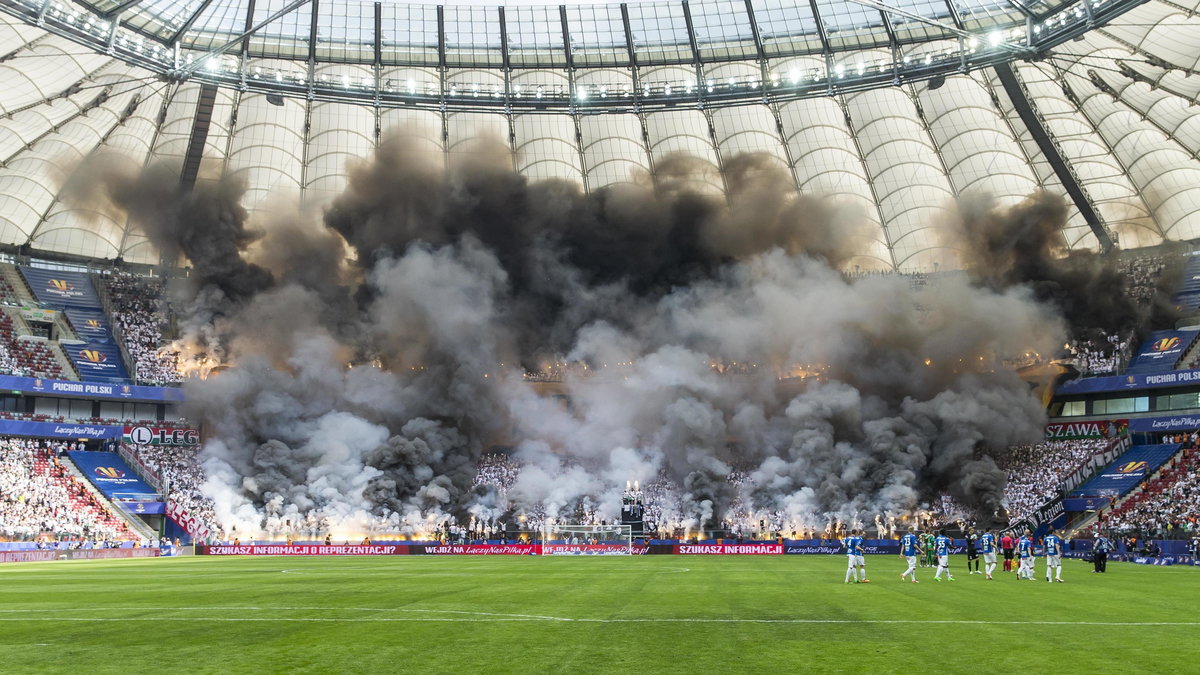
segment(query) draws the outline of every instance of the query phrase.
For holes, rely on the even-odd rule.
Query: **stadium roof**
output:
[[[487,133],[510,143],[515,169],[532,178],[563,177],[593,189],[628,180],[675,151],[693,154],[715,169],[696,176],[697,187],[720,192],[722,161],[742,151],[763,151],[794,176],[797,190],[834,194],[859,208],[873,226],[855,265],[915,271],[955,263],[933,230],[953,195],[988,193],[1009,204],[1040,188],[1076,197],[1066,236],[1071,246],[1095,248],[1097,227],[1117,234],[1125,248],[1200,236],[1200,119],[1192,112],[1199,95],[1200,25],[1194,2],[1111,0],[903,0],[704,0],[657,2],[474,3],[408,4],[338,0],[0,0],[0,242],[88,257],[158,262],[150,244],[112,213],[65,203],[58,197],[64,174],[82,156],[97,148],[126,156],[134,166],[164,160],[242,172],[251,187],[244,204],[255,212],[270,193],[296,193],[316,207],[344,186],[346,158],[365,155],[389,130],[417,136],[433,150],[453,155],[470,138]],[[204,145],[188,151],[197,118],[208,126]],[[1012,63],[1008,87],[992,66]]]

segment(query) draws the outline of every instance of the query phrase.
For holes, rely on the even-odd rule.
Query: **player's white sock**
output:
[[[849,567],[847,571],[845,581],[848,583],[851,579],[851,577],[855,574],[855,570],[853,567]]]
[[[938,564],[935,574],[935,579],[940,578],[942,571],[943,568],[939,565]]]
[[[912,578],[915,579],[915,569],[916,569],[915,565],[910,563],[907,569],[902,576],[902,578],[908,577],[911,573]]]
[[[1061,572],[1062,566],[1057,566],[1055,572],[1055,577],[1057,580],[1061,580]]]
[[[989,563],[986,567],[986,575],[991,576],[997,564],[993,563]]]

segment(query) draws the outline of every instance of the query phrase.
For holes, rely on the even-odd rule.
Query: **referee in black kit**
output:
[[[967,559],[967,568],[970,575],[979,574],[979,556],[977,548],[978,537],[973,527],[969,528],[965,536]]]

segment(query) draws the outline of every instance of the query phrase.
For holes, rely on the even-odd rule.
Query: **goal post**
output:
[[[595,525],[548,523],[543,526],[542,537],[542,555],[629,555],[633,553],[633,527],[627,524]]]

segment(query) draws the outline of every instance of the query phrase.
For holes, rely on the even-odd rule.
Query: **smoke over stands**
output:
[[[372,157],[350,164],[348,186],[318,220],[305,219],[296,206],[275,208],[265,220],[247,223],[239,182],[221,178],[184,195],[154,175],[108,175],[104,195],[143,226],[163,252],[184,255],[196,271],[180,300],[186,311],[184,351],[197,367],[225,366],[212,376],[187,381],[188,417],[206,424],[205,464],[220,520],[240,533],[274,532],[306,516],[325,520],[336,532],[425,531],[448,516],[511,519],[522,513],[568,518],[585,502],[613,520],[625,480],[669,479],[682,495],[676,521],[689,528],[717,526],[736,497],[757,511],[781,511],[795,527],[910,513],[944,492],[987,517],[999,507],[1004,481],[987,450],[1040,437],[1045,414],[1028,389],[999,359],[1062,345],[1076,287],[1063,280],[1054,259],[1043,256],[1027,271],[1026,226],[1041,234],[1058,229],[1066,213],[1035,204],[1004,212],[978,205],[966,213],[993,228],[970,242],[977,268],[1002,270],[982,285],[953,274],[918,288],[898,275],[849,280],[837,270],[868,241],[862,215],[821,197],[794,195],[790,175],[755,154],[732,158],[726,165],[727,198],[699,194],[685,187],[696,163],[682,156],[659,163],[657,175],[585,194],[575,183],[530,180],[513,172],[506,148],[485,142],[450,167],[398,139],[389,139]],[[524,467],[506,496],[471,486],[478,455],[499,438],[510,439]],[[562,385],[570,404],[537,393],[525,373],[564,363]],[[750,478],[737,489],[726,478],[736,468]],[[1052,293],[1030,279],[1058,284]]]
[[[958,204],[957,218],[948,232],[949,239],[961,252],[965,268],[975,280],[991,288],[1005,288],[1017,285],[1029,286],[1037,300],[1051,305],[1061,312],[1076,338],[1100,330],[1111,330],[1123,333],[1140,332],[1150,325],[1168,325],[1175,319],[1176,309],[1170,301],[1169,284],[1178,277],[1177,270],[1162,273],[1159,291],[1150,305],[1140,305],[1128,291],[1128,279],[1117,269],[1115,259],[1084,250],[1068,251],[1062,230],[1069,213],[1064,198],[1040,191],[1009,209],[996,209],[990,199],[978,197],[961,199]],[[1178,264],[1178,258],[1170,258],[1173,264]]]

